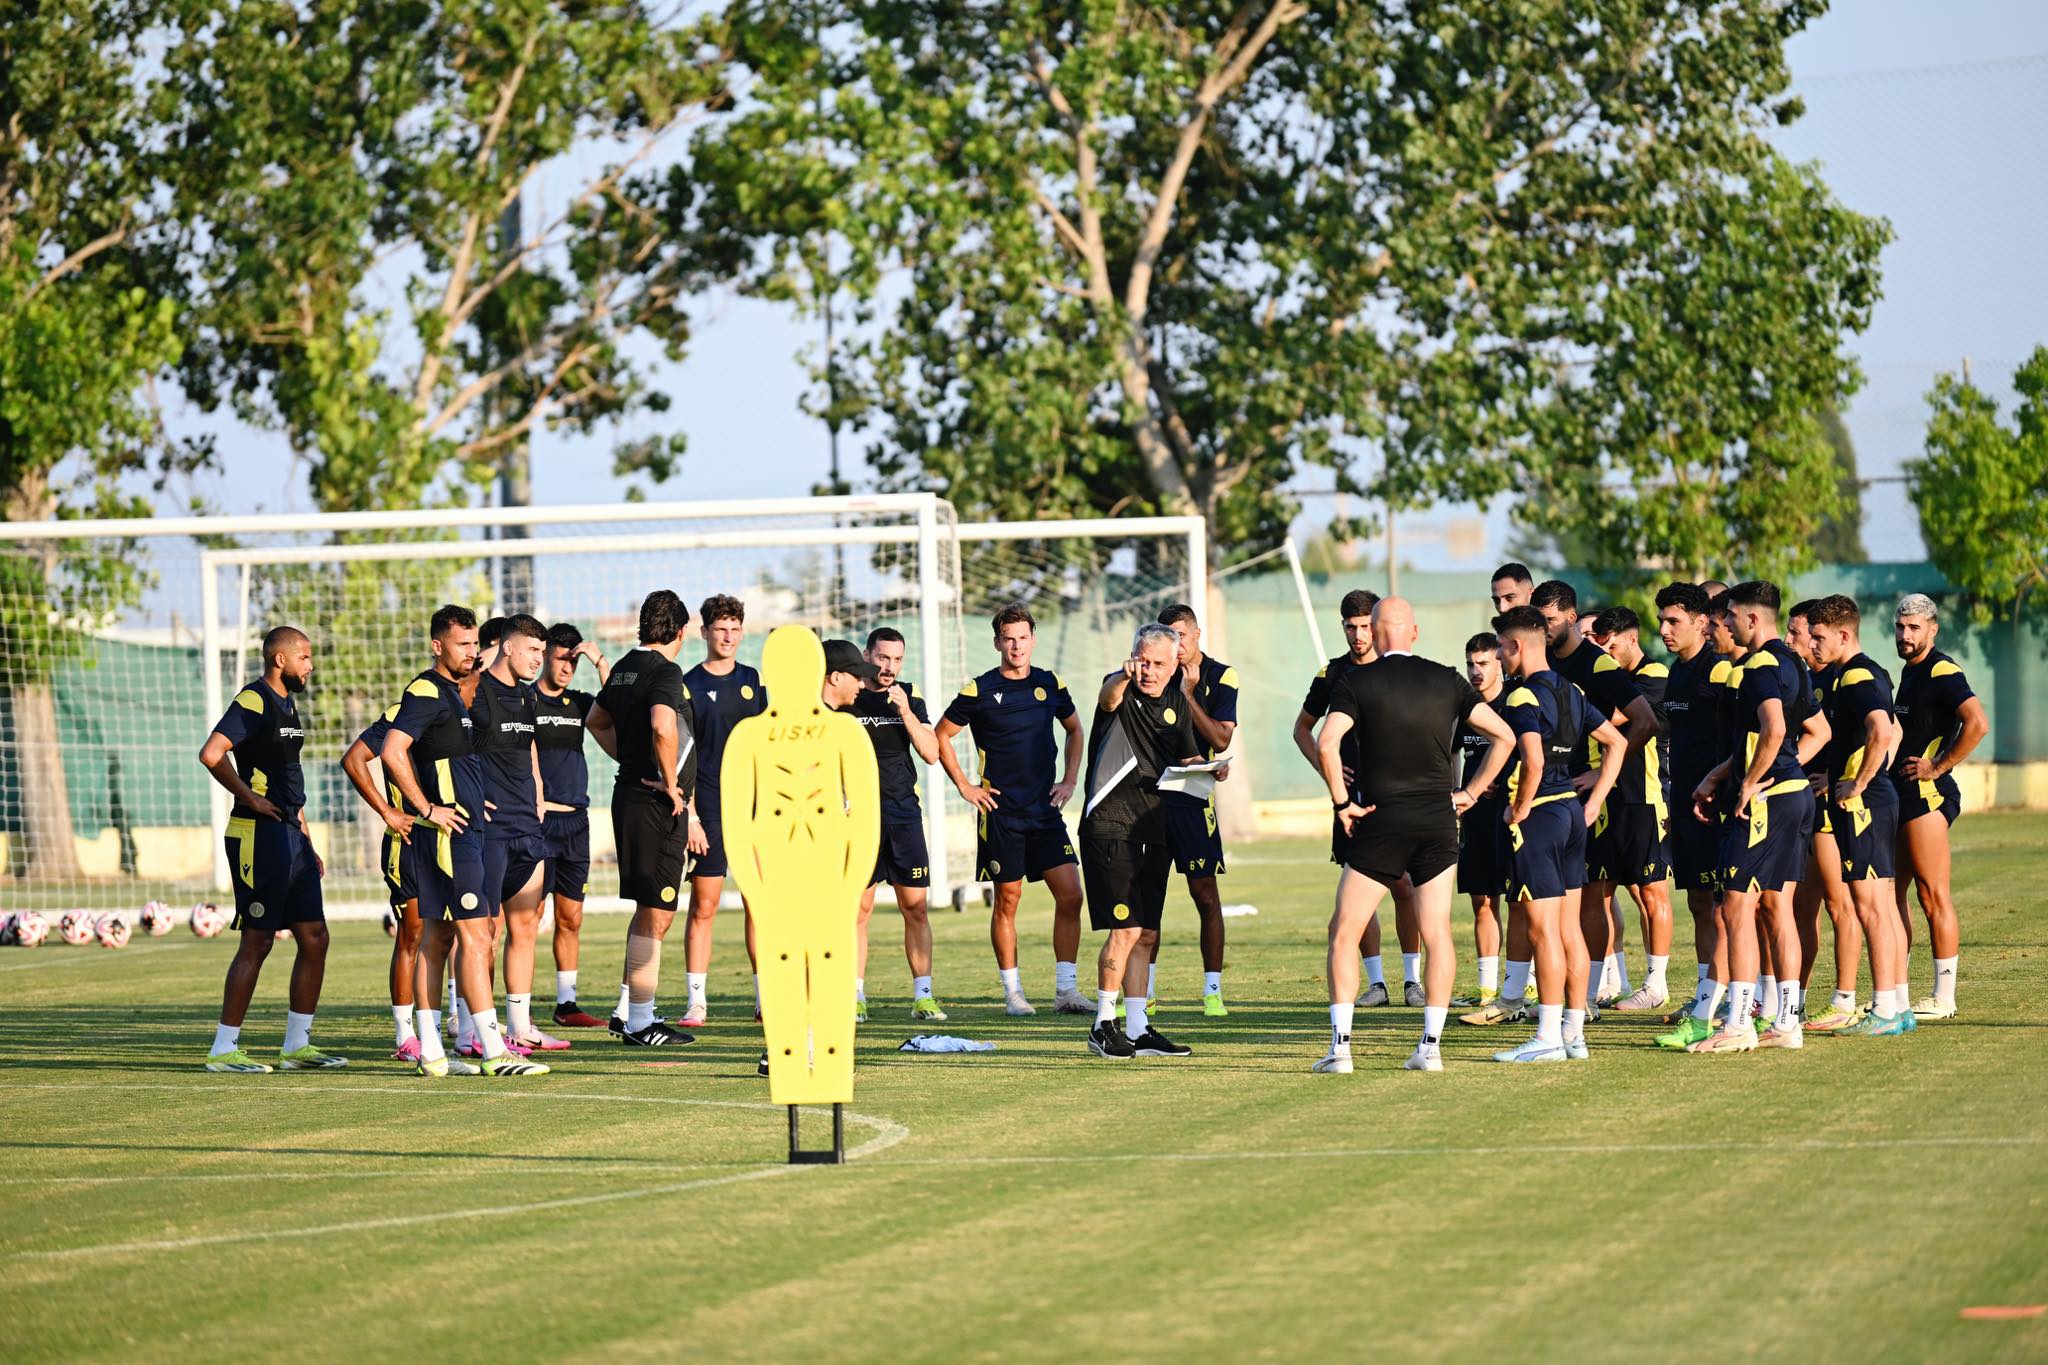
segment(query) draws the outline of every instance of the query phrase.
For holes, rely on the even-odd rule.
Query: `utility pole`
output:
[[[523,436],[500,449],[498,491],[501,508],[528,507],[532,501],[530,440]],[[499,614],[533,611],[535,606],[534,559],[523,555],[499,559]],[[523,218],[523,195],[516,192],[499,219],[498,230],[499,246],[503,259],[515,256],[522,250]],[[518,420],[518,384],[514,381],[500,387],[496,401],[499,419],[507,424]],[[504,524],[498,530],[499,539],[526,538],[531,532],[529,527]]]

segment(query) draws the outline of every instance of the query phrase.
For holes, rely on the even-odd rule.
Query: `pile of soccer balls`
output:
[[[83,909],[66,910],[56,919],[56,935],[63,943],[81,947],[96,942],[108,948],[125,947],[138,928],[149,936],[160,937],[171,933],[182,919],[199,938],[212,938],[228,926],[230,915],[211,902],[196,903],[187,916],[181,916],[164,902],[151,900],[136,914],[120,910],[101,913]],[[40,912],[29,910],[0,914],[0,946],[37,947],[44,943],[51,933],[50,919]]]

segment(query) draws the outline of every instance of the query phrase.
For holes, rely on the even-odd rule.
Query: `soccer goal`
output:
[[[612,659],[634,645],[640,598],[658,586],[677,590],[695,614],[705,595],[729,592],[746,602],[750,663],[770,628],[791,623],[859,641],[876,625],[894,625],[909,640],[907,675],[936,718],[964,679],[992,665],[987,618],[1008,600],[1025,600],[1039,619],[1039,662],[1066,676],[1083,707],[1095,681],[1124,657],[1132,629],[1171,600],[1203,604],[1205,547],[1199,518],[960,524],[948,502],[927,493],[852,497],[22,524],[0,529],[0,904],[9,909],[132,908],[147,899],[219,898],[228,881],[221,841],[228,800],[194,760],[207,731],[237,686],[260,669],[261,635],[280,622],[301,626],[315,641],[315,676],[303,702],[308,817],[329,867],[328,902],[338,915],[381,905],[375,847],[380,830],[338,769],[342,750],[426,663],[425,621],[442,602],[463,602],[483,617],[517,610],[576,625]],[[935,767],[923,787],[936,895],[972,877],[973,831],[963,804]],[[609,763],[592,745],[593,858],[609,864]],[[686,668],[702,653],[694,638],[681,656]],[[574,686],[596,690],[586,665]]]

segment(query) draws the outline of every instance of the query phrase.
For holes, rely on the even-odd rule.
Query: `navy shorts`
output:
[[[1844,881],[1891,880],[1896,874],[1896,842],[1900,807],[1894,800],[1875,804],[1860,799],[1853,810],[1829,803],[1835,840],[1839,851]]]
[[[705,878],[722,879],[728,875],[728,862],[722,835],[722,824],[716,811],[705,811],[700,809],[695,812],[705,832],[708,851],[695,857],[688,875],[693,879]]]
[[[1898,825],[1902,830],[1909,822],[1931,813],[1940,813],[1951,827],[1960,813],[1960,790],[1952,775],[1945,775],[1931,783],[1894,778],[1899,797]]]
[[[612,806],[621,898],[634,904],[677,911],[684,881],[692,874],[692,861],[687,849],[687,815],[674,815],[668,797],[651,792],[644,797],[636,792],[616,794]]]
[[[237,930],[280,930],[297,923],[324,922],[324,906],[319,865],[310,842],[295,820],[275,820],[254,816],[234,816],[227,823],[225,844],[235,895],[235,913],[231,927]]]
[[[485,894],[484,841],[481,832],[473,828],[454,835],[445,834],[422,822],[415,830],[414,839],[420,915],[423,922],[455,921],[490,917],[497,912],[496,902]]]
[[[1042,881],[1047,870],[1076,863],[1076,853],[1062,818],[1048,806],[1046,817],[1028,821],[999,807],[996,811],[980,813],[977,823],[977,880],[996,883],[1026,880]]]
[[[1721,844],[1724,822],[1718,815],[1711,821],[1700,821],[1689,807],[1674,809],[1669,837],[1670,859],[1675,886],[1681,891],[1718,891],[1720,887]]]
[[[418,899],[414,845],[403,841],[387,830],[381,843],[381,870],[387,889],[389,904],[394,911],[402,911],[407,904]],[[434,832],[422,823],[416,823],[413,839],[422,842]]]
[[[1225,856],[1220,837],[1215,804],[1213,800],[1199,804],[1170,801],[1163,803],[1166,841],[1176,870],[1183,875],[1195,878],[1216,876],[1226,873]]]
[[[1498,800],[1488,800],[1475,805],[1460,820],[1457,889],[1460,893],[1498,897],[1504,893],[1508,879],[1508,865],[1504,857],[1504,803]]]
[[[1509,853],[1510,898],[1519,902],[1558,898],[1584,885],[1586,864],[1585,850],[1586,832],[1582,805],[1569,794],[1563,799],[1541,800],[1519,825],[1505,826]]]
[[[1664,882],[1670,871],[1658,808],[1644,804],[1617,804],[1611,799],[1603,806],[1602,815],[1588,842],[1588,878],[1623,886],[1645,886]]]
[[[486,837],[484,852],[484,885],[495,909],[501,909],[504,901],[524,887],[546,860],[544,837],[537,833],[506,838]]]
[[[579,902],[587,898],[590,862],[589,818],[587,808],[569,811],[547,811],[543,826],[543,839],[547,864],[546,892],[560,899]]]
[[[1161,827],[1149,841],[1125,832],[1102,836],[1083,836],[1082,868],[1091,927],[1098,932],[1137,928],[1157,931],[1161,925],[1167,888],[1172,872],[1172,853]]]
[[[928,887],[931,883],[929,857],[924,825],[916,821],[885,822],[882,827],[876,866],[869,885],[879,885],[884,882],[903,887]]]
[[[1778,891],[1802,878],[1805,869],[1808,843],[1815,818],[1813,794],[1802,779],[1787,784],[1785,790],[1752,798],[1747,818],[1732,816],[1723,828],[1722,863],[1723,889],[1735,893]]]

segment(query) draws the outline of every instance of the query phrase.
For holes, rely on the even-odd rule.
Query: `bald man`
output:
[[[1410,604],[1392,596],[1374,606],[1372,626],[1378,664],[1348,673],[1332,690],[1329,713],[1317,741],[1320,766],[1337,816],[1350,840],[1328,933],[1328,974],[1332,1036],[1330,1052],[1312,1068],[1318,1073],[1351,1073],[1351,1026],[1358,985],[1360,941],[1382,897],[1406,876],[1415,887],[1416,913],[1424,947],[1423,1033],[1404,1069],[1441,1071],[1440,1043],[1456,969],[1449,920],[1458,851],[1458,816],[1471,809],[1506,764],[1513,744],[1511,731],[1460,672],[1413,656],[1419,633]],[[1457,783],[1459,725],[1478,729],[1491,741],[1486,755],[1463,788]],[[1348,784],[1343,759],[1344,739],[1355,732],[1362,763]]]

